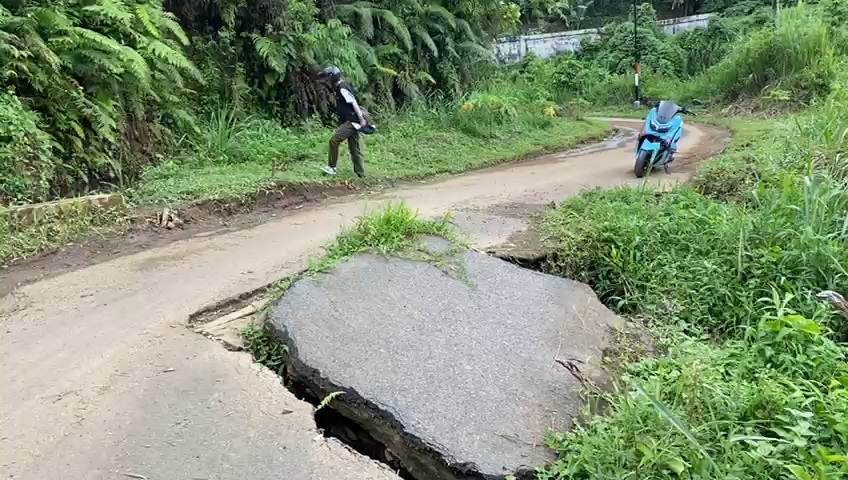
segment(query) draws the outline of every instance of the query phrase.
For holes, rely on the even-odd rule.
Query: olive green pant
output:
[[[354,171],[360,177],[364,176],[364,165],[361,153],[360,140],[360,133],[351,122],[345,122],[337,128],[329,143],[329,156],[328,163],[330,167],[337,168],[339,149],[342,142],[347,141],[351,158],[353,163]]]

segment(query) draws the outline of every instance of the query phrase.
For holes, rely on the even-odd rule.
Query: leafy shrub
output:
[[[50,195],[50,183],[54,177],[56,168],[53,153],[53,140],[50,135],[40,129],[40,119],[37,114],[26,109],[18,97],[10,93],[0,93],[0,203],[22,203],[45,200]]]
[[[672,37],[672,41],[687,54],[685,74],[696,75],[704,71],[708,68],[720,62],[731,49],[735,41],[745,33],[740,26],[740,22],[722,17],[716,17],[711,19],[707,27],[687,31]]]
[[[846,290],[848,279],[843,266],[848,264],[848,237],[843,231],[842,212],[848,209],[848,200],[837,183],[821,177],[803,178],[788,176],[777,186],[758,186],[750,206],[727,205],[704,197],[687,188],[657,197],[651,190],[627,188],[593,192],[569,201],[548,216],[546,229],[555,241],[556,260],[550,267],[552,272],[589,282],[597,293],[624,313],[646,313],[660,319],[678,319],[695,328],[703,327],[723,335],[739,335],[738,328],[756,324],[757,299],[769,295],[774,283],[791,282],[800,314],[811,316],[815,311],[815,300],[809,293],[818,289]]]
[[[572,54],[562,54],[549,59],[542,59],[529,54],[517,67],[523,80],[531,84],[542,92],[558,102],[588,97],[597,85],[606,83],[610,77],[609,72],[599,65],[588,61],[581,61]]]
[[[638,13],[638,43],[640,63],[644,69],[666,76],[679,76],[684,73],[686,52],[661,31],[656,23],[656,13],[650,3],[640,5]],[[580,53],[581,58],[596,62],[613,73],[622,74],[633,71],[635,41],[632,21],[608,25],[602,32],[599,41],[586,40],[581,46]]]
[[[489,85],[484,89],[472,92],[460,101],[456,113],[457,126],[463,131],[471,135],[486,137],[493,137],[504,132],[504,128],[513,131],[528,127],[536,129],[549,127],[553,116],[548,109],[551,105],[544,92],[533,89],[531,85],[521,82],[515,83],[497,82]]]
[[[188,79],[200,80],[199,74],[180,49],[189,41],[173,16],[163,11],[161,0],[123,0],[53,2],[34,0],[22,2],[8,2],[0,7],[0,62],[4,67],[0,73],[0,85],[11,88],[28,110],[40,114],[40,129],[56,140],[53,153],[57,158],[52,167],[41,170],[37,181],[40,195],[46,191],[43,182],[49,182],[51,193],[61,194],[86,189],[101,182],[114,182],[120,175],[131,176],[139,173],[141,164],[153,158],[155,142],[162,138],[163,129],[176,125],[189,126],[192,118],[185,109]],[[14,172],[1,172],[6,176],[15,176]]]
[[[578,426],[574,431],[550,436],[549,444],[559,453],[557,462],[537,474],[538,479],[641,478],[794,480],[846,478],[844,447],[848,442],[848,390],[844,352],[813,319],[804,318],[784,309],[780,298],[776,304],[763,307],[755,341],[732,341],[719,346],[689,337],[675,337],[666,356],[632,365],[621,381],[623,392],[608,398],[611,403],[606,415],[593,417],[588,426]],[[792,325],[789,336],[800,335],[788,341],[783,325]]]
[[[833,28],[844,28],[848,23],[848,3],[844,0],[820,0],[819,5],[823,12],[825,18]]]
[[[793,102],[810,103],[814,98],[826,96],[837,73],[838,55],[844,51],[845,41],[839,32],[831,28],[819,10],[799,4],[796,8],[782,10],[778,28],[765,27],[753,33],[735,47],[725,59],[707,71],[699,80],[702,95],[706,97],[720,97],[727,101],[746,96],[752,97],[758,95],[768,88],[778,88],[788,91]]]

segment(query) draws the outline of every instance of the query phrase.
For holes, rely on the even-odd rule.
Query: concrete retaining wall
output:
[[[501,63],[512,63],[522,60],[530,51],[540,58],[547,58],[562,52],[573,52],[578,51],[583,38],[598,39],[601,29],[585,29],[568,31],[538,34],[526,35],[501,39],[496,43],[497,57]],[[693,29],[706,27],[712,14],[699,15],[663,20],[657,22],[666,34],[674,34]]]
[[[43,203],[14,206],[6,208],[0,206],[0,216],[8,216],[12,224],[19,227],[37,223],[39,220],[72,212],[86,212],[94,210],[118,210],[125,211],[127,207],[125,199],[122,194],[101,194],[81,197],[64,199]]]

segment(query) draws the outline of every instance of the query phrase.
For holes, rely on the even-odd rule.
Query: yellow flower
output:
[[[549,118],[553,118],[557,116],[556,111],[554,107],[553,106],[549,106],[544,109],[544,115]]]
[[[466,113],[472,111],[474,108],[474,104],[470,102],[467,101],[461,105],[460,110],[461,112]]]

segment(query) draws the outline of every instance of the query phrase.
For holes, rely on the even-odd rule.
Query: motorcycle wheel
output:
[[[647,172],[647,171],[651,157],[649,152],[645,151],[640,151],[636,159],[634,166],[634,173],[637,178],[642,178]]]

